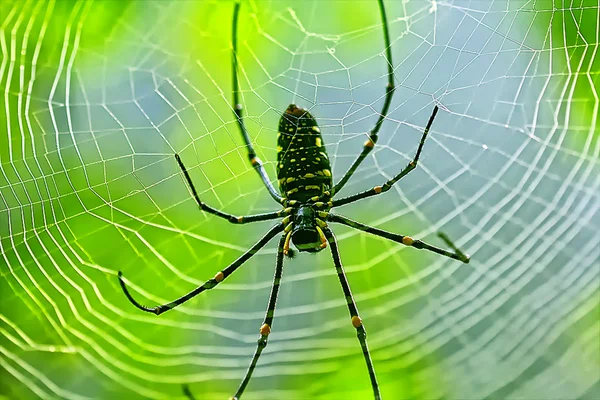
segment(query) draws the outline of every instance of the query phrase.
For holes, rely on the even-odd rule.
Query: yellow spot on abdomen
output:
[[[322,143],[321,138],[317,137],[315,140],[315,143],[316,147],[321,147],[322,145]]]

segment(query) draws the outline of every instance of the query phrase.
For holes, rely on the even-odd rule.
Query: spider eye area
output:
[[[317,252],[322,250],[320,234],[315,227],[307,226],[302,226],[295,229],[292,233],[292,237],[291,239],[293,243],[300,252]]]

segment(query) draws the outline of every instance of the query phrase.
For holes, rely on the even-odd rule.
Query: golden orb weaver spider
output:
[[[283,233],[278,243],[275,273],[265,318],[259,330],[260,335],[255,353],[248,369],[232,400],[240,399],[249,381],[270,335],[283,267],[284,255],[292,256],[291,243],[301,252],[318,252],[329,246],[340,283],[346,299],[352,325],[356,330],[368,371],[375,399],[381,399],[380,391],[367,343],[365,330],[343,269],[336,239],[327,222],[339,223],[360,230],[418,249],[424,249],[468,264],[469,257],[458,249],[443,233],[439,233],[440,238],[451,248],[452,252],[431,245],[404,235],[395,234],[357,222],[346,217],[329,212],[333,208],[386,192],[416,167],[427,136],[438,110],[435,106],[422,135],[415,157],[401,172],[380,186],[349,196],[338,199],[332,199],[343,187],[376,144],[381,125],[386,116],[395,90],[392,57],[388,26],[383,0],[378,0],[383,29],[388,70],[388,82],[383,108],[360,154],[340,181],[334,185],[328,156],[316,121],[309,111],[291,104],[282,115],[279,125],[277,174],[280,192],[276,190],[269,179],[261,161],[256,155],[245,126],[239,96],[237,48],[237,29],[240,1],[235,2],[232,25],[232,46],[233,96],[234,112],[240,132],[244,140],[250,162],[259,175],[272,198],[284,208],[279,211],[239,217],[221,211],[208,205],[200,200],[194,185],[179,155],[175,153],[175,158],[200,209],[236,224],[241,224],[283,218],[252,247],[232,263],[196,289],[172,302],[154,307],[146,307],[137,302],[128,291],[120,270],[118,274],[121,287],[129,301],[141,310],[159,315],[176,307],[206,290],[213,288],[228,277],[279,233]],[[183,391],[190,399],[194,398],[186,384]]]

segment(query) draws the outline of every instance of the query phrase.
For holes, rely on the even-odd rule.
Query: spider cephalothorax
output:
[[[206,290],[213,288],[232,274],[244,263],[278,234],[282,234],[279,240],[274,280],[264,321],[259,330],[260,336],[253,359],[233,399],[238,399],[243,393],[250,379],[271,331],[277,297],[283,269],[284,255],[291,256],[290,242],[301,252],[318,252],[329,245],[336,270],[346,301],[351,323],[356,330],[368,371],[375,399],[380,399],[379,387],[367,343],[365,330],[343,269],[336,239],[327,222],[339,223],[366,232],[418,249],[424,249],[465,263],[469,263],[469,257],[463,253],[443,234],[438,235],[453,251],[448,251],[409,236],[392,233],[331,213],[330,209],[386,192],[397,182],[416,168],[426,138],[438,110],[435,106],[422,135],[414,158],[396,175],[383,184],[347,197],[334,199],[377,143],[378,133],[387,114],[395,88],[391,46],[383,0],[378,0],[384,35],[388,80],[384,103],[374,126],[369,132],[362,151],[343,177],[334,186],[329,160],[317,122],[310,112],[293,104],[289,105],[281,117],[279,124],[277,146],[277,174],[279,192],[275,189],[253,147],[245,126],[239,96],[237,48],[237,26],[240,2],[235,2],[232,33],[233,51],[233,89],[234,113],[252,165],[259,175],[272,198],[282,206],[282,210],[266,213],[239,217],[219,210],[201,201],[190,176],[178,154],[174,156],[200,209],[224,219],[234,224],[280,219],[255,245],[203,284],[185,295],[169,303],[154,307],[146,307],[137,302],[129,292],[120,271],[118,275],[122,289],[131,303],[141,310],[159,315],[180,305]],[[193,400],[192,392],[185,386],[184,393]]]
[[[286,239],[283,250],[284,254],[288,256],[290,240],[300,252],[319,252],[327,246],[327,240],[322,229],[328,225],[323,220],[319,219],[317,214],[326,215],[326,212],[319,212],[315,210],[313,205],[307,204],[297,208],[292,211],[292,218],[283,220],[289,223],[284,230],[286,233]]]

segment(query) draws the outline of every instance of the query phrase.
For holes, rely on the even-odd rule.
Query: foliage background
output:
[[[161,317],[141,313],[128,303],[119,287],[115,272],[122,270],[139,298],[148,305],[176,298],[215,274],[258,239],[270,225],[235,226],[197,211],[172,156],[179,151],[205,201],[238,215],[274,210],[274,205],[247,163],[231,110],[230,41],[232,3],[219,1],[22,1],[0,3],[1,86],[0,185],[0,393],[7,398],[175,398],[187,382],[199,398],[223,398],[233,393],[250,361],[272,281],[275,240],[218,288]],[[437,243],[436,231],[443,230],[474,257],[468,266],[335,226],[348,276],[365,324],[384,398],[600,398],[600,216],[598,114],[599,61],[597,57],[600,16],[597,1],[480,1],[386,1],[398,88],[376,150],[344,190],[349,194],[381,183],[410,161],[434,102],[441,106],[419,168],[389,193],[339,210],[354,219]],[[381,23],[375,1],[245,1],[240,18],[240,55],[247,122],[262,160],[275,160],[275,139],[278,116],[291,101],[310,108],[319,119],[336,176],[340,177],[355,157],[380,108],[386,80]],[[328,251],[287,261],[272,336],[244,398],[369,398],[372,390]]]

